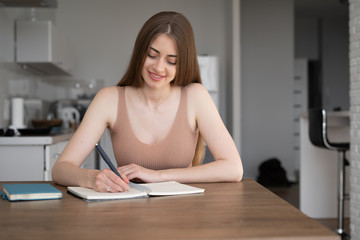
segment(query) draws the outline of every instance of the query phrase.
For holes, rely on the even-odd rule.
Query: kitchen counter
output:
[[[4,137],[0,137],[0,145],[4,146],[7,145],[47,145],[70,140],[73,134],[73,132],[69,133],[59,134],[52,135],[38,136],[22,136]]]

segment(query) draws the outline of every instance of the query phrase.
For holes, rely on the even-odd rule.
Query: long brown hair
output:
[[[158,13],[153,16],[145,22],[136,39],[132,55],[128,68],[124,75],[117,85],[118,86],[130,86],[138,88],[143,86],[142,71],[143,66],[151,44],[155,38],[161,34],[166,34],[175,40],[177,48],[177,55],[176,74],[174,80],[170,83],[174,86],[185,86],[191,83],[201,83],[200,71],[198,63],[193,30],[189,21],[180,13],[167,11]],[[198,140],[192,165],[200,165],[204,156],[204,149],[203,139],[200,133],[199,134]]]

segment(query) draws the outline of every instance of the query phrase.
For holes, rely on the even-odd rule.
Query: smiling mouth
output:
[[[151,78],[155,80],[160,80],[164,78],[164,76],[158,75],[149,71],[148,73]]]

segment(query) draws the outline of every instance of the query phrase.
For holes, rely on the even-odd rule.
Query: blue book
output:
[[[25,184],[3,184],[3,190],[2,197],[10,201],[35,200],[61,199],[63,196],[62,192],[51,185],[46,183],[27,183]]]

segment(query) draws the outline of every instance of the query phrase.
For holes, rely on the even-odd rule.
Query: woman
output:
[[[235,145],[231,137],[223,123],[215,106],[207,90],[202,86],[196,52],[194,37],[191,25],[183,15],[175,12],[161,12],[150,18],[144,25],[138,35],[127,71],[117,86],[107,87],[99,91],[89,107],[79,127],[54,166],[52,173],[53,180],[59,184],[66,185],[75,185],[92,188],[98,191],[116,192],[129,190],[128,181],[157,182],[173,180],[180,182],[202,182],[241,181],[243,172],[242,163]],[[121,179],[109,169],[100,170],[79,168],[99,140],[107,127],[109,129]],[[214,157],[215,161],[205,164],[200,164],[203,157],[203,138]]]

